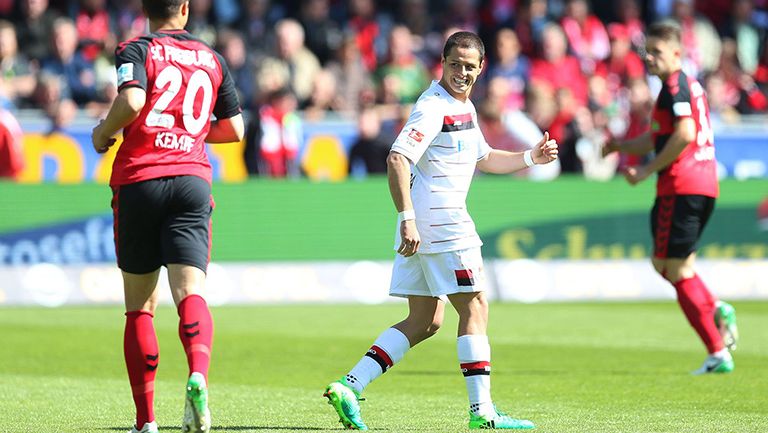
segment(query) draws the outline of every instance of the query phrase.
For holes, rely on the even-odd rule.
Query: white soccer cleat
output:
[[[134,426],[129,433],[159,433],[158,426],[156,422],[152,421],[153,422],[145,423],[141,430],[136,430],[138,429]]]
[[[208,393],[205,379],[201,373],[195,372],[191,374],[186,387],[185,411],[182,426],[182,433],[209,433],[211,425],[211,417],[208,405]]]

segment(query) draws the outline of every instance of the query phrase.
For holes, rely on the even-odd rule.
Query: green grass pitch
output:
[[[490,334],[493,351],[493,396],[499,407],[513,415],[534,420],[538,432],[768,432],[768,302],[735,302],[742,338],[735,355],[736,371],[729,375],[693,377],[687,373],[700,365],[706,353],[673,301],[654,303],[492,304]],[[404,317],[405,305],[397,303],[380,306],[328,305],[220,307],[213,308],[216,327],[210,391],[215,432],[340,431],[341,425],[321,395],[326,384],[347,372],[384,328]],[[134,413],[122,357],[123,315],[119,307],[89,307],[52,309],[0,308],[0,432],[62,433],[67,432],[126,432]],[[367,389],[362,407],[364,419],[372,430],[391,432],[458,432],[467,430],[467,405],[464,384],[457,365],[455,345],[456,316],[449,310],[441,333],[409,352],[404,360]],[[156,388],[156,412],[162,432],[180,432],[186,365],[176,331],[176,313],[169,307],[162,307],[156,316],[161,352]]]

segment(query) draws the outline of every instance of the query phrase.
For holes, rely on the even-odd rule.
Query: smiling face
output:
[[[443,72],[440,84],[455,98],[462,101],[466,101],[483,67],[480,52],[474,48],[464,48],[456,46],[451,49],[447,56],[442,59]]]

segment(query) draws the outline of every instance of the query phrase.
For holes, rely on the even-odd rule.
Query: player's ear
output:
[[[189,15],[189,1],[185,1],[180,5],[180,9],[179,11],[181,16],[185,17]]]

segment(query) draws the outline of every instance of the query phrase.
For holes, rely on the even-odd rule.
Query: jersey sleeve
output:
[[[234,80],[225,61],[222,56],[216,53],[222,72],[222,81],[219,88],[216,102],[213,109],[213,113],[217,119],[227,119],[235,116],[241,112],[239,100]]]
[[[433,111],[438,111],[434,105],[424,101],[419,101],[414,107],[406,123],[392,145],[391,150],[406,156],[412,163],[416,164],[432,142],[440,132],[442,128],[442,123],[439,117],[435,117],[440,114]]]
[[[677,75],[677,82],[671,87],[670,91],[672,99],[672,112],[675,119],[676,120],[693,116],[692,115],[692,102],[690,88],[686,77],[681,73]]]
[[[146,66],[147,46],[140,43],[140,40],[133,40],[119,44],[115,52],[115,63],[117,71],[117,81],[118,91],[130,87],[138,87],[145,90],[147,89],[147,77]]]

